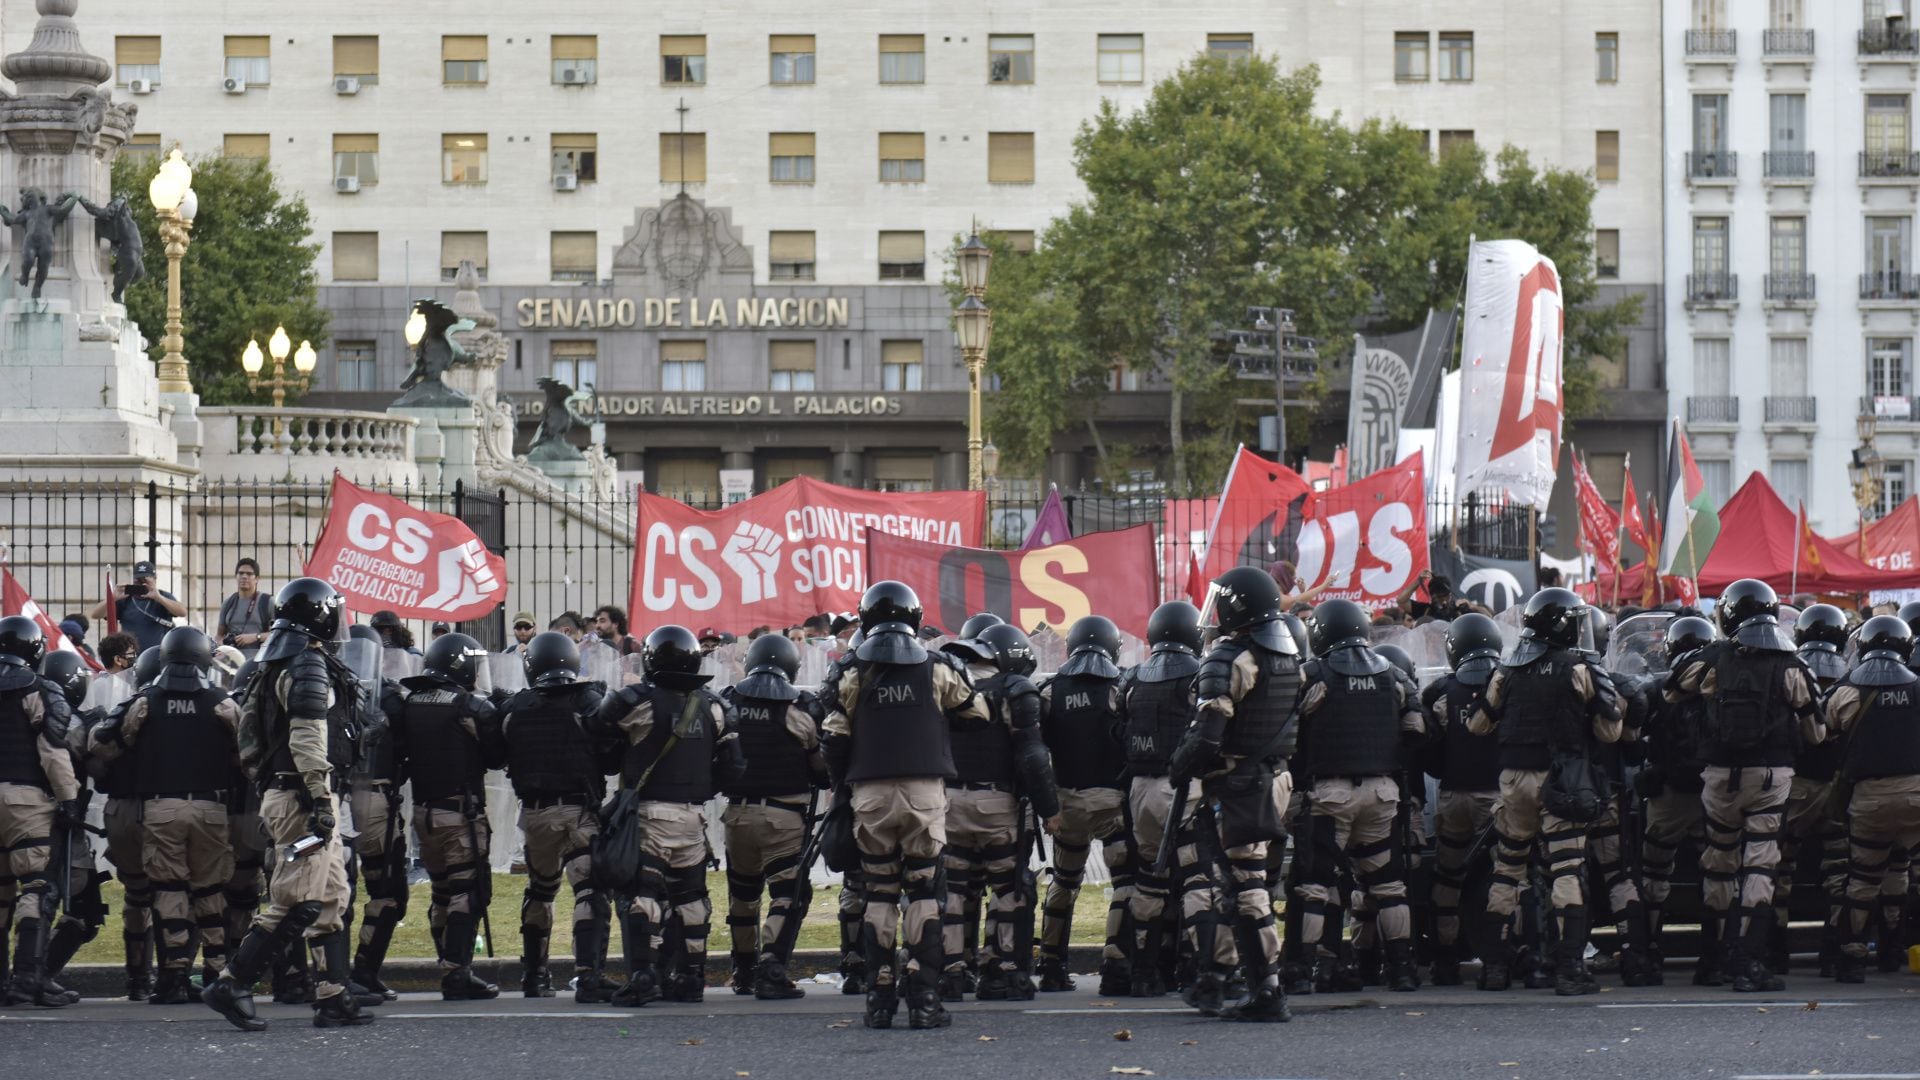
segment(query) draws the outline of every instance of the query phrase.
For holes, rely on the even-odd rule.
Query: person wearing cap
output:
[[[421,655],[409,630],[396,612],[382,609],[373,615],[368,624],[379,636],[385,648],[401,649],[413,655]]]
[[[710,655],[717,647],[724,643],[724,639],[720,631],[712,627],[703,627],[698,634],[698,647],[702,656]]]
[[[569,637],[577,646],[581,644],[585,635],[585,622],[579,613],[569,610],[554,618],[549,625],[548,630],[561,633]]]
[[[68,613],[59,625],[62,633],[77,651],[89,658],[98,660],[94,650],[84,639],[90,627],[90,622],[85,615],[78,613]]]
[[[274,616],[271,598],[259,590],[259,566],[252,557],[243,557],[236,562],[234,571],[236,588],[222,603],[218,617],[215,638],[219,643],[245,649],[254,647],[263,641]]]
[[[450,624],[444,621],[437,621],[431,624],[430,631],[430,642],[437,639],[453,631]]]
[[[533,612],[522,609],[514,614],[511,625],[514,643],[503,650],[503,655],[520,655],[524,653],[528,644],[537,632],[537,625]]]
[[[122,630],[133,635],[142,651],[159,645],[167,632],[174,627],[174,619],[186,616],[186,608],[170,593],[156,588],[156,567],[150,561],[142,560],[135,563],[132,569],[133,582],[120,586],[120,596],[113,600],[116,616]],[[89,612],[89,618],[104,618],[108,610],[107,601],[102,601]]]

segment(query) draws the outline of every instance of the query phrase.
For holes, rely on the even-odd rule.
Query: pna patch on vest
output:
[[[1910,690],[1905,688],[1896,690],[1882,690],[1879,695],[1879,704],[1883,706],[1911,707],[1912,703],[1912,695]]]
[[[1347,681],[1347,688],[1349,692],[1365,690],[1370,691],[1379,689],[1374,676],[1348,676]]]
[[[875,688],[875,700],[877,704],[890,706],[916,704],[917,700],[914,686],[906,684],[897,684],[893,685],[882,685]]]

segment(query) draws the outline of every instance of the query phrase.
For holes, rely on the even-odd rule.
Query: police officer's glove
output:
[[[1636,793],[1645,798],[1651,799],[1661,794],[1665,786],[1665,778],[1663,770],[1656,766],[1648,766],[1641,769],[1634,777],[1633,786]]]
[[[1645,742],[1639,739],[1632,739],[1619,742],[1619,755],[1623,764],[1627,766],[1638,766],[1644,764],[1647,759],[1647,747]]]
[[[308,831],[323,841],[330,840],[337,825],[331,798],[321,797],[314,800],[308,819]]]
[[[76,799],[61,802],[57,804],[55,816],[57,824],[70,829],[84,828],[85,822],[85,814],[84,803],[80,800]]]
[[[1180,742],[1170,759],[1169,767],[1173,779],[1178,783],[1185,783],[1208,772],[1220,759],[1220,742],[1193,735],[1189,735]]]

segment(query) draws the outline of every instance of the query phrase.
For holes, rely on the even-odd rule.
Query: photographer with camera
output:
[[[113,601],[120,629],[134,637],[141,651],[158,646],[168,631],[175,626],[174,620],[187,614],[186,608],[173,595],[156,587],[156,571],[153,562],[142,560],[133,565],[133,582],[120,586]],[[103,600],[88,613],[90,618],[98,619],[107,615],[107,603]]]
[[[259,566],[252,557],[241,557],[234,568],[236,590],[223,601],[219,611],[216,641],[242,649],[252,649],[263,641],[274,616],[271,598],[259,588]]]

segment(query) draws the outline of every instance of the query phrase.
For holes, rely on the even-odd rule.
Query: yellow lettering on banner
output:
[[[779,301],[780,322],[781,326],[792,327],[799,325],[800,303],[796,298],[784,298]]]
[[[1082,590],[1052,575],[1049,570],[1057,566],[1064,574],[1085,574],[1088,569],[1085,552],[1071,545],[1056,545],[1021,554],[1019,571],[1022,584],[1037,597],[1058,607],[1059,615],[1044,607],[1020,608],[1016,625],[1030,626],[1043,622],[1055,626],[1067,626],[1091,613],[1090,601]]]
[[[645,326],[650,328],[661,326],[664,318],[664,305],[661,300],[653,298],[647,298],[644,303],[645,319]]]
[[[666,325],[670,327],[679,327],[683,325],[680,310],[682,302],[680,298],[672,298],[665,301],[665,315]]]
[[[826,309],[826,317],[830,324],[843,327],[848,325],[850,301],[845,298],[829,298],[825,301]]]
[[[622,299],[617,302],[616,309],[616,318],[618,325],[625,327],[635,326],[636,320],[636,303],[631,299]]]
[[[528,328],[535,325],[535,301],[531,298],[523,298],[517,302],[516,309],[518,317],[518,327],[523,328]]]

